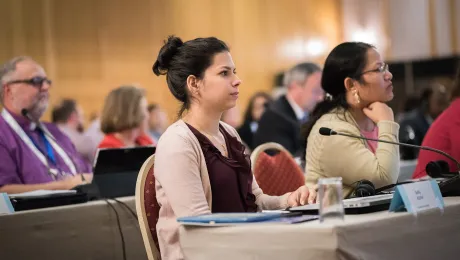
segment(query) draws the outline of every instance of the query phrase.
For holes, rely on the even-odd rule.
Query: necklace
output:
[[[223,144],[216,138],[200,128],[201,127],[196,127],[195,129],[202,133],[212,142],[211,139],[212,139],[219,144],[222,148],[224,152],[223,154],[224,156],[228,156],[228,153],[227,148],[225,143],[225,139],[224,137],[224,142]],[[183,119],[185,123],[189,124],[188,120]],[[220,151],[219,148],[218,150]]]
[[[213,139],[221,146],[224,151],[224,154],[227,155],[228,155],[227,149],[225,143],[223,144],[216,138],[208,133],[204,131],[203,132],[208,138]]]

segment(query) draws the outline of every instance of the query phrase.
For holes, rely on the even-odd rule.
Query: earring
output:
[[[354,94],[355,99],[358,104],[360,104],[361,101],[359,95],[357,91],[355,91]]]

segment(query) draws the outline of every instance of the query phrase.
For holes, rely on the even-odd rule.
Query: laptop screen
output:
[[[156,147],[150,147],[117,148],[98,149],[94,162],[93,171],[93,175],[108,174],[127,172],[138,172],[141,168],[143,164],[149,157],[155,153]]]
[[[98,151],[96,156],[93,174],[93,184],[97,189],[97,197],[109,198],[129,196],[133,196],[135,193],[137,178],[139,172],[146,160],[155,153],[156,147],[136,147],[134,148],[102,149]]]

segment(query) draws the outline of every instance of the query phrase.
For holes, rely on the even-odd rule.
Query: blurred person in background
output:
[[[96,153],[98,146],[100,143],[104,138],[104,134],[101,130],[101,123],[99,113],[93,113],[90,117],[90,122],[85,132],[85,141],[87,146],[88,144],[88,153],[83,155],[87,156],[90,162],[93,163]]]
[[[254,134],[252,147],[256,147],[264,143],[273,142],[280,144],[296,157],[300,156],[303,152],[304,143],[300,135],[301,124],[307,121],[310,113],[314,110],[318,102],[321,102],[324,98],[324,92],[321,86],[321,80],[322,70],[317,64],[311,63],[301,63],[288,70],[283,79],[288,92],[276,100],[266,109],[259,122],[257,132]]]
[[[89,139],[85,137],[84,130],[84,117],[82,109],[78,106],[75,100],[71,99],[63,99],[58,105],[53,108],[52,113],[52,122],[56,124],[60,130],[68,136],[76,147],[77,151],[90,161],[93,150],[93,145]]]
[[[449,94],[445,87],[446,86],[436,83],[431,85],[422,92],[418,106],[414,109],[406,114],[400,123],[399,142],[417,145],[421,145],[424,138],[433,121],[446,109],[449,104]],[[412,160],[418,158],[419,149],[401,146],[400,147],[401,160]]]
[[[257,130],[259,121],[269,103],[273,101],[270,95],[264,92],[258,92],[251,97],[248,105],[244,115],[244,120],[241,126],[238,130],[240,136],[246,145],[248,145],[252,150],[256,147],[251,147],[253,142],[253,135]]]
[[[122,86],[111,91],[105,100],[101,116],[101,129],[105,134],[104,138],[98,146],[100,148],[119,148],[155,145],[154,141],[148,136],[148,125],[149,115],[147,107],[147,101],[144,94],[144,90],[134,86]]]
[[[411,95],[405,100],[402,107],[396,117],[397,118],[397,122],[401,122],[415,109],[419,107],[420,102],[420,98],[416,95]]]
[[[451,94],[451,102],[447,109],[446,109],[433,122],[425,136],[421,145],[431,147],[445,152],[453,157],[460,162],[460,69],[459,67]],[[418,159],[416,168],[413,175],[413,178],[420,178],[426,176],[427,174],[425,170],[426,166],[429,162],[443,160],[447,162],[451,172],[458,172],[456,164],[444,156],[440,154],[429,151],[421,150]]]
[[[57,106],[53,107],[52,113],[51,118],[52,116],[52,122],[56,124],[62,131],[70,136],[75,132],[80,133],[84,133],[84,116],[83,112],[81,108],[74,99],[63,99]]]
[[[168,125],[168,121],[166,113],[161,108],[158,104],[151,104],[148,106],[149,116],[149,134],[152,139],[157,143],[161,135],[166,129]]]
[[[16,57],[4,64],[0,69],[0,98],[3,108],[0,119],[0,192],[13,193],[21,193],[36,190],[67,190],[79,185],[88,183],[92,181],[91,167],[77,151],[69,138],[54,124],[39,122],[49,104],[49,92],[52,82],[47,77],[45,69],[29,57]]]

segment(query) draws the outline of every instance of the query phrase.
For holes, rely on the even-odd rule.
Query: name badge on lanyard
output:
[[[48,161],[46,157],[36,146],[31,139],[24,131],[19,125],[16,121],[6,109],[3,109],[2,116],[8,124],[37,157],[47,168],[54,179],[59,173],[57,169],[51,169],[49,166]],[[52,153],[52,149],[54,149],[68,167],[73,175],[77,174],[75,165],[67,154],[56,142],[53,138],[49,138],[43,133],[41,133],[45,141],[46,148]],[[44,131],[46,131],[49,133],[45,127]]]
[[[56,169],[48,167],[49,174],[55,179],[56,179],[58,174],[59,174],[59,171]]]

